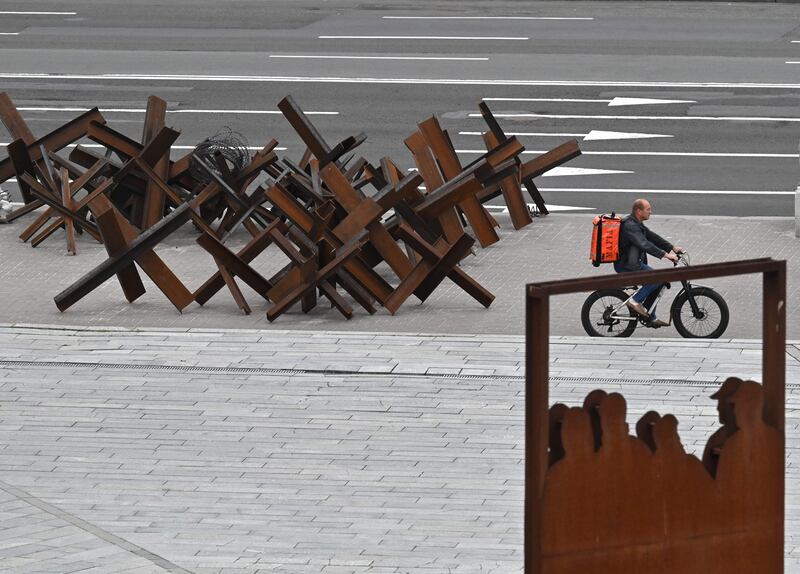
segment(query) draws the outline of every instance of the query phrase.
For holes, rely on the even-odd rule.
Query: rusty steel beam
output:
[[[150,250],[165,238],[182,226],[190,218],[191,210],[188,204],[182,204],[170,214],[129,243],[127,249],[119,255],[108,259],[83,276],[53,299],[60,311],[64,311],[76,303],[111,277],[125,268],[140,255]]]
[[[28,145],[28,150],[32,161],[36,162],[42,159],[41,147],[49,151],[56,152],[86,135],[90,125],[93,121],[104,125],[105,119],[97,108],[93,108]],[[14,169],[10,157],[0,161],[0,184],[14,175]]]

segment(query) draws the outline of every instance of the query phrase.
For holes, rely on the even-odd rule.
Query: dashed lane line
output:
[[[74,148],[79,146],[83,148],[91,148],[106,149],[106,146],[99,144],[68,144],[65,148]],[[188,150],[195,149],[197,146],[187,145],[173,145],[170,149],[181,150]],[[247,146],[247,149],[251,151],[259,151],[263,149],[263,147],[255,146]],[[284,147],[276,147],[272,150],[279,151],[287,151],[288,148]],[[8,146],[10,142],[0,142],[0,146]],[[10,179],[6,181],[17,181],[14,179]]]
[[[636,151],[586,151],[582,150],[581,155],[625,156],[663,156],[686,157],[741,157],[764,158],[785,158],[798,159],[799,153],[739,153],[717,152],[662,152],[656,151],[652,152]],[[486,154],[486,149],[457,149],[456,153],[473,154]],[[540,155],[545,153],[549,150],[526,150],[520,153],[529,155],[533,154]]]
[[[506,136],[529,137],[580,137],[585,141],[589,141],[635,139],[666,138],[673,138],[675,135],[628,132],[622,132],[598,130],[592,130],[587,133],[567,133],[545,132],[506,132]],[[477,131],[460,131],[458,135],[479,136],[483,136],[483,132]]]
[[[758,121],[767,122],[800,122],[800,117],[779,117],[741,116],[657,116],[611,115],[593,115],[559,114],[517,113],[493,113],[495,118],[522,118],[575,119],[627,120],[685,120],[708,121],[747,121],[754,122]],[[474,118],[482,118],[481,113],[470,113],[467,117]]]
[[[486,36],[410,36],[388,35],[320,35],[317,39],[376,39],[399,40],[484,40],[507,41],[522,41],[529,40],[529,37],[508,37]]]
[[[47,11],[0,11],[0,15],[66,15],[77,15],[77,12],[69,12]]]
[[[382,16],[382,19],[394,19],[435,20],[510,20],[514,21],[519,20],[594,20],[594,17],[553,17],[531,16]]]
[[[510,102],[556,102],[579,103],[607,103],[608,107],[615,107],[637,105],[661,105],[670,104],[685,103],[692,104],[698,102],[694,100],[676,100],[649,98],[623,97],[615,97],[611,99],[590,99],[568,98],[524,98],[502,97],[486,97],[481,99],[487,101]]]
[[[435,61],[488,61],[489,57],[440,57],[418,56],[361,56],[339,55],[280,55],[275,54],[268,56],[272,58],[299,59],[330,59],[353,60],[386,60],[415,61],[417,60],[426,61],[430,60]]]
[[[777,89],[800,90],[800,83],[721,82],[693,82],[594,80],[521,80],[487,79],[428,78],[337,77],[333,76],[276,76],[242,75],[174,74],[112,74],[72,74],[66,73],[8,72],[0,74],[0,78],[7,79],[112,80],[190,81],[247,82],[322,83],[406,84],[435,85],[526,86],[593,87],[698,88]]]

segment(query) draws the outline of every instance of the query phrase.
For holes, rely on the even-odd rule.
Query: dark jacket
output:
[[[619,259],[614,268],[619,271],[639,271],[642,265],[647,263],[647,253],[660,259],[669,251],[673,250],[673,245],[668,241],[646,227],[644,223],[629,215],[623,219],[620,230],[619,249]]]

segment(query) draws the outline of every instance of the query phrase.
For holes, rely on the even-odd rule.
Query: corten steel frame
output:
[[[786,332],[786,261],[763,258],[653,271],[646,271],[589,278],[534,283],[526,285],[526,347],[525,462],[524,551],[524,572],[541,573],[544,555],[541,544],[544,525],[541,511],[548,469],[549,331],[550,296],[634,285],[762,273],[763,315],[762,378],[764,389],[763,421],[780,432],[781,452],[785,449],[785,354]],[[783,503],[780,507],[780,556],[776,558],[783,572]],[[784,461],[779,479],[782,501],[785,493]]]

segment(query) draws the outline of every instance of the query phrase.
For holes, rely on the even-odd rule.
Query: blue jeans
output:
[[[654,284],[649,284],[643,285],[633,297],[633,299],[641,304],[644,304],[645,300],[654,292],[661,288],[662,284],[656,283]],[[653,271],[652,267],[646,264],[641,264],[639,271]],[[626,272],[619,267],[620,263],[615,261],[614,266],[616,273],[623,273]],[[655,308],[650,315],[651,320],[656,320]]]

